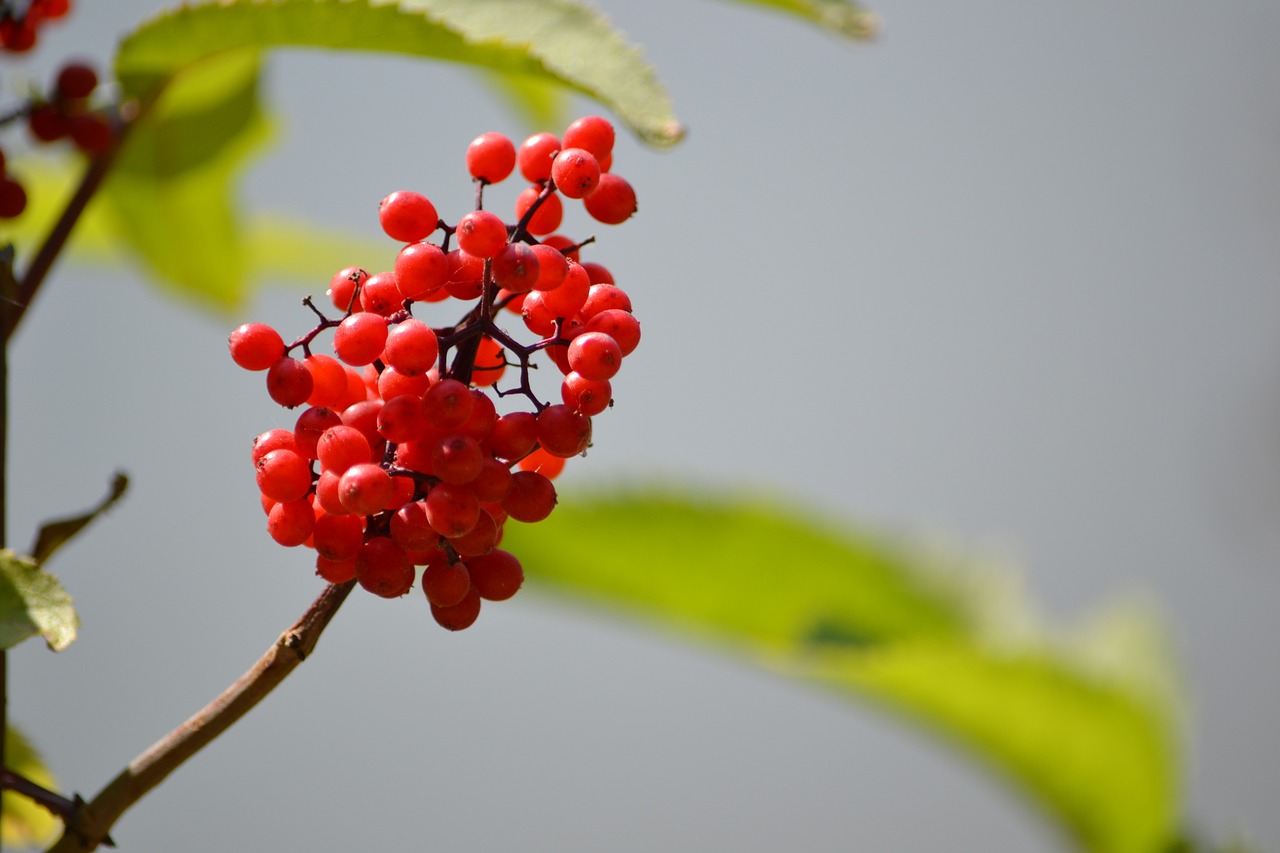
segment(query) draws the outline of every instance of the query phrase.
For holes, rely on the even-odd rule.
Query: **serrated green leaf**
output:
[[[849,38],[863,40],[872,38],[878,34],[880,27],[879,16],[863,7],[847,0],[728,0],[741,4],[767,7],[797,16],[830,31]]]
[[[575,0],[335,0],[207,0],[165,12],[144,23],[123,41],[116,59],[116,73],[127,95],[146,101],[160,92],[170,79],[223,52],[245,48],[308,47],[385,52],[462,63],[505,74],[525,75],[566,86],[605,104],[642,139],[658,146],[678,142],[683,132],[672,111],[670,99],[637,48],[630,46],[594,8]]]
[[[79,622],[70,596],[55,577],[38,567],[33,560],[7,549],[0,551],[0,649],[7,649],[36,634],[44,636],[51,650],[62,651],[75,639]]]
[[[780,672],[819,683],[866,700],[938,734],[989,767],[996,768],[1048,813],[1083,849],[1101,852],[1154,853],[1173,838],[1178,776],[1166,655],[1149,622],[1117,609],[1087,630],[1060,638],[1044,629],[1014,587],[970,566],[947,572],[920,549],[889,545],[878,537],[837,532],[828,522],[759,503],[642,490],[629,493],[565,498],[548,520],[535,526],[508,525],[503,545],[519,555],[533,585],[622,609],[716,642]]]
[[[48,810],[22,795],[6,790],[3,794],[3,805],[0,811],[0,841],[5,849],[43,848],[54,841],[62,825]],[[5,731],[5,759],[7,767],[15,773],[48,790],[57,790],[56,781],[34,748],[23,734],[10,724]]]

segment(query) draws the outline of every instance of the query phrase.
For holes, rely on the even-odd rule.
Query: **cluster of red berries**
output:
[[[50,96],[32,99],[10,115],[13,119],[25,115],[30,133],[40,143],[52,143],[68,137],[78,149],[91,156],[105,151],[115,139],[116,132],[109,111],[92,106],[90,100],[100,81],[94,68],[84,62],[68,62],[57,72]],[[24,187],[17,179],[0,169],[0,218],[12,218],[21,214],[26,207],[27,195]],[[0,167],[3,163],[3,151],[0,149]]]
[[[71,0],[3,0],[0,4],[0,49],[16,52],[26,52],[32,50],[37,42],[39,28],[47,22],[61,19],[71,11]]]
[[[610,169],[615,130],[607,120],[591,115],[573,122],[560,138],[545,132],[530,137],[518,148],[502,133],[484,133],[467,148],[466,164],[476,186],[475,208],[449,227],[427,197],[411,191],[396,191],[380,202],[379,221],[387,236],[404,244],[391,270],[371,274],[354,266],[335,273],[327,294],[342,316],[331,320],[307,298],[303,302],[319,319],[314,328],[288,345],[273,327],[255,322],[240,326],[229,337],[231,357],[243,368],[265,372],[268,395],[287,409],[306,405],[291,429],[272,429],[256,437],[252,454],[269,533],[280,545],[314,547],[317,574],[331,583],[356,582],[386,598],[404,596],[418,578],[436,622],[454,631],[474,623],[482,602],[512,597],[524,581],[517,557],[498,548],[508,519],[529,523],[547,518],[557,502],[553,478],[591,443],[592,418],[612,404],[612,379],[641,336],[629,299],[604,266],[579,259],[580,243],[558,233],[564,210],[561,198],[581,199],[588,214],[603,223],[620,224],[636,211],[634,190]],[[531,184],[515,199],[515,224],[483,208],[484,190],[517,170]],[[469,306],[457,324],[432,326],[418,315],[453,297]],[[538,360],[557,369],[560,401],[546,403],[533,389]],[[536,340],[524,344],[498,322],[503,310],[519,315]],[[334,357],[311,351],[317,335],[332,328]]]

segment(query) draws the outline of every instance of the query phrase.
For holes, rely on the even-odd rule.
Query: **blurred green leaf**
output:
[[[103,202],[110,207],[115,227],[141,259],[160,280],[216,308],[228,309],[241,303],[249,281],[242,227],[232,189],[242,166],[270,135],[258,103],[259,57],[252,51],[233,51],[217,55],[175,78],[131,131],[105,189]]]
[[[879,16],[857,4],[843,0],[728,0],[739,4],[761,6],[781,11],[800,17],[825,29],[846,37],[856,39],[869,39],[877,35],[880,27]]]
[[[490,73],[485,76],[489,85],[506,103],[510,111],[521,118],[531,132],[564,127],[568,122],[566,97],[563,89],[538,78],[523,75]]]
[[[90,523],[121,499],[128,488],[128,477],[118,471],[113,479],[109,493],[96,505],[87,511],[65,518],[47,522],[41,526],[31,550],[31,556],[37,564],[42,564],[60,547],[79,533]]]
[[[825,519],[739,499],[693,498],[666,491],[638,491],[564,499],[548,520],[532,527],[509,524],[504,545],[519,555],[533,584],[654,620],[744,654],[777,671],[846,692],[935,732],[1007,778],[1048,813],[1084,849],[1101,852],[1156,853],[1173,839],[1179,774],[1167,650],[1153,621],[1143,612],[1118,609],[1073,634],[1056,636],[1044,629],[1013,583],[977,566],[948,567],[934,554],[866,534],[842,532]]]
[[[312,47],[394,53],[473,65],[494,72],[531,76],[568,87],[605,104],[644,141],[661,146],[677,142],[683,133],[664,88],[637,48],[628,44],[593,7],[574,0],[402,0],[398,3],[373,0],[276,0],[270,4],[251,0],[208,0],[167,11],[149,20],[124,39],[116,58],[116,73],[127,95],[146,100],[158,94],[170,81],[213,56],[243,48]]]
[[[44,636],[51,650],[61,651],[74,641],[79,623],[71,598],[56,578],[43,570],[31,559],[6,549],[0,551],[0,649],[7,649],[36,634]]]
[[[0,810],[0,841],[5,849],[43,848],[55,840],[63,824],[48,810],[22,795],[6,790],[3,794],[3,806]],[[7,767],[15,773],[48,790],[55,790],[57,786],[54,778],[25,736],[10,724],[5,731],[5,759]]]

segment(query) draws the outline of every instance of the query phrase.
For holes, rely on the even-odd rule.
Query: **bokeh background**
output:
[[[564,489],[651,479],[765,493],[797,506],[1018,569],[1051,619],[1067,622],[1120,595],[1138,596],[1163,612],[1185,677],[1188,811],[1195,827],[1219,837],[1238,831],[1267,850],[1278,847],[1280,594],[1280,123],[1280,7],[1258,0],[1045,4],[882,0],[885,35],[871,46],[846,43],[789,18],[709,0],[612,0],[601,5],[660,70],[690,131],[682,146],[660,153],[621,139],[614,164],[639,189],[641,213],[623,228],[602,229],[595,254],[633,295],[646,340],[617,383],[619,405],[598,420],[590,461],[570,465]],[[310,661],[256,712],[134,808],[112,833],[125,850],[895,850],[1060,850],[1060,839],[997,779],[892,719],[705,649],[529,589],[458,636],[439,631],[416,596],[394,603],[354,594]],[[66,788],[92,794],[132,757],[235,679],[319,591],[306,557],[266,538],[247,456],[253,435],[289,420],[225,354],[228,329],[251,318],[298,331],[309,322],[296,283],[267,286],[236,317],[214,316],[159,292],[135,271],[66,263],[40,297],[13,348],[9,540],[21,547],[40,520],[96,501],[117,466],[134,478],[129,498],[52,564],[75,596],[84,622],[80,642],[56,657],[33,640],[11,654],[10,715],[32,735]],[[453,220],[471,199],[461,155],[479,131],[528,132],[466,69],[376,56],[286,52],[270,60],[268,96],[277,113],[278,145],[248,172],[244,202],[377,239],[376,201],[395,188],[422,190]],[[30,62],[3,68],[6,88],[46,77],[67,53],[109,60],[115,38],[157,5],[146,0],[83,4]]]

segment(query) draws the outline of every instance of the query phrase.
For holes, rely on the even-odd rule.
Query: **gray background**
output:
[[[1166,613],[1186,676],[1189,810],[1198,827],[1280,847],[1277,626],[1280,489],[1280,194],[1279,9],[1270,2],[880,3],[887,34],[874,46],[848,45],[791,20],[715,2],[617,2],[606,8],[667,79],[690,138],[671,153],[620,142],[615,167],[638,187],[642,213],[624,228],[603,230],[597,253],[632,293],[647,339],[617,383],[618,408],[599,418],[592,458],[565,475],[566,488],[650,475],[764,491],[897,534],[927,537],[1024,567],[1030,589],[1056,620],[1136,589]],[[416,597],[395,603],[354,595],[310,661],[254,714],[136,807],[113,833],[125,850],[937,850],[1055,850],[1059,840],[1000,783],[895,722],[702,649],[527,591],[459,636],[437,630]],[[280,550],[265,537],[247,457],[251,436],[289,420],[224,353],[227,330],[250,318],[298,331],[308,322],[295,287],[267,289],[239,316],[213,318],[156,294],[134,274],[66,264],[36,305],[13,350],[10,539],[21,547],[39,520],[94,501],[117,465],[135,478],[128,501],[56,561],[85,619],[81,642],[56,658],[32,641],[11,656],[11,716],[37,739],[65,786],[88,793],[243,671],[319,590],[303,553]],[[281,145],[250,172],[246,201],[376,237],[376,201],[397,187],[426,191],[451,221],[467,208],[463,149],[482,130],[526,131],[465,71],[392,59],[291,52],[271,60],[269,94],[281,114]],[[27,68],[41,75],[69,51],[107,58],[110,44],[151,2],[84,3]]]

